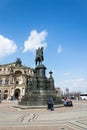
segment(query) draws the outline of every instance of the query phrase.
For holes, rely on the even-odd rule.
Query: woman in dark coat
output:
[[[51,111],[54,110],[53,104],[54,105],[53,97],[50,97],[49,101],[50,105],[50,109]]]

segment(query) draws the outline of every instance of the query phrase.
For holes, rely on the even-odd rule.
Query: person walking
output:
[[[54,110],[54,103],[52,95],[49,100],[50,105],[50,109],[51,111]]]

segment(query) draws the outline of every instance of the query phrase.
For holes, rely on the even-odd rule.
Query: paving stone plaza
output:
[[[16,101],[2,101],[2,103],[0,105],[0,130],[87,130],[87,101],[83,100],[84,101],[80,100],[81,101],[74,100],[76,101],[73,101],[74,106],[72,107],[59,107],[54,109],[54,111],[47,110],[47,108],[37,109],[23,109],[12,107],[18,105],[18,102]]]

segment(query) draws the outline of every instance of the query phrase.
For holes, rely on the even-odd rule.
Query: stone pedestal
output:
[[[56,95],[56,91],[54,85],[54,80],[52,76],[52,73],[50,73],[50,78],[48,78],[47,79],[46,74],[45,70],[46,72],[46,67],[43,65],[40,65],[36,66],[36,67],[34,71],[34,76],[31,82],[29,82],[31,83],[27,85],[25,92],[25,97],[21,100],[22,101],[18,103],[21,105],[34,106],[42,106],[47,105],[47,103],[48,99],[52,96],[54,100],[54,104],[59,104],[61,102],[60,97],[59,99]]]

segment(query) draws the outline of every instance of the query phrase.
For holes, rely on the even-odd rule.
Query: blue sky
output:
[[[47,77],[49,77],[49,71],[51,70],[53,71],[53,75],[55,82],[55,87],[60,87],[63,92],[64,92],[66,88],[69,88],[69,91],[78,92],[78,91],[83,92],[87,91],[87,0],[0,0],[0,65],[10,63],[16,61],[17,58],[21,58],[22,62],[22,64],[31,67],[35,67],[35,51],[37,47],[42,46],[44,47],[44,60],[43,64],[47,67],[46,74]]]

